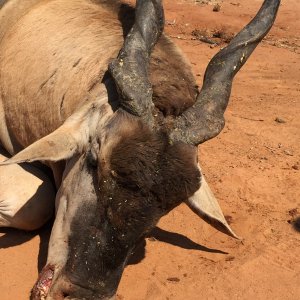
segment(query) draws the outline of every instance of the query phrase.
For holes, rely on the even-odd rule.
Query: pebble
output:
[[[284,153],[289,156],[293,156],[293,153],[289,150],[284,150]]]
[[[221,8],[220,4],[215,4],[213,7],[213,11],[215,12],[219,12]]]
[[[286,121],[284,119],[277,117],[275,118],[275,122],[280,123],[286,123]]]

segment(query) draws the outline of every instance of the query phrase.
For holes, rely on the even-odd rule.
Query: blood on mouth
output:
[[[47,265],[42,271],[39,277],[37,282],[33,288],[32,291],[31,299],[34,300],[45,300],[47,296],[50,289],[54,274],[54,267],[50,265]]]

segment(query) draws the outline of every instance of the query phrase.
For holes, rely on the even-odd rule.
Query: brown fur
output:
[[[117,19],[115,8],[119,5],[114,1],[103,9],[102,5],[105,1],[93,1],[81,0],[67,1],[60,0],[46,1],[41,0],[39,4],[32,9],[13,26],[9,28],[0,45],[1,60],[0,65],[0,96],[4,106],[6,123],[13,145],[14,151],[18,151],[56,129],[84,100],[94,98],[99,90],[102,78],[107,68],[109,61],[116,56],[121,47],[123,31]],[[195,83],[190,67],[177,48],[167,38],[163,36],[156,47],[151,62],[150,73],[154,91],[154,102],[157,107],[166,114],[178,114],[195,101],[196,90]],[[119,17],[124,23],[122,27],[126,28],[132,22],[132,14],[128,8],[122,8]],[[129,13],[130,19],[125,18],[122,14]]]
[[[152,56],[152,59],[150,65],[150,77],[153,88],[153,101],[156,107],[166,115],[173,115],[178,116],[187,108],[194,104],[198,93],[198,88],[191,71],[190,65],[181,51],[173,45],[175,44],[165,36],[163,36],[158,43]]]
[[[0,45],[0,122],[3,128],[0,132],[0,141],[12,154],[26,148],[14,156],[10,161],[19,162],[40,160],[49,161],[58,183],[58,168],[53,164],[59,160],[66,160],[63,179],[56,198],[57,206],[56,217],[51,236],[47,264],[51,265],[56,276],[53,280],[49,294],[52,299],[69,296],[79,299],[105,299],[115,293],[126,261],[135,245],[156,224],[160,217],[167,213],[199,189],[201,175],[196,163],[197,151],[195,147],[179,143],[169,144],[165,128],[151,130],[137,118],[120,109],[115,111],[118,100],[112,79],[107,73],[107,67],[110,61],[115,58],[134,19],[133,10],[127,6],[119,5],[118,1],[60,0],[41,0],[25,13],[19,15],[6,29]],[[196,85],[189,65],[171,41],[162,35],[151,58],[150,76],[153,87],[153,101],[159,111],[159,121],[166,115],[177,115],[194,103],[196,96]],[[37,282],[31,299],[39,299],[39,288],[44,282]]]
[[[113,172],[113,176],[118,183],[127,188],[138,191],[142,194],[148,192],[155,194],[159,201],[167,201],[172,202],[172,199],[179,201],[186,199],[194,193],[199,186],[200,178],[196,160],[196,150],[194,147],[180,143],[170,145],[166,136],[162,133],[154,133],[150,131],[148,127],[139,122],[138,124],[132,124],[128,126],[133,129],[126,135],[122,135],[118,143],[113,147],[110,159],[110,168]],[[128,121],[121,116],[122,120],[119,126],[124,126]],[[174,204],[173,208],[177,205]]]

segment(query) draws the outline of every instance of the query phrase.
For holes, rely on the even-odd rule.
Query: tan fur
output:
[[[0,30],[0,42],[6,33],[10,27],[11,27],[24,15],[29,11],[31,7],[40,2],[40,0],[5,0],[1,2],[0,3],[0,25],[1,23]]]
[[[91,102],[86,103],[76,111],[65,121],[63,125],[48,135],[38,140],[8,160],[0,163],[3,165],[17,163],[40,161],[48,161],[55,162],[68,159],[78,152],[83,152],[89,143],[89,140],[95,136],[96,131],[100,136],[107,121],[113,113],[110,107],[107,103],[107,98],[103,97]]]
[[[0,171],[0,227],[12,227],[25,230],[32,230],[40,227],[53,215],[54,206],[55,190],[49,178],[38,169],[31,165],[24,164],[23,166],[17,165],[1,166]],[[0,148],[0,160],[5,159],[4,153]]]
[[[5,114],[3,104],[1,100],[1,94],[0,96],[0,136],[0,142],[2,142],[3,147],[10,153],[12,154],[14,152],[13,147],[6,124]]]
[[[0,120],[4,129],[8,134],[0,133],[0,143],[7,145],[11,144],[13,149],[8,149],[12,155],[44,136],[52,132],[62,124],[68,116],[72,114],[77,107],[87,99],[93,100],[99,91],[103,90],[101,81],[109,62],[116,56],[123,42],[123,32],[117,14],[110,6],[118,1],[111,1],[109,5],[103,5],[103,1],[76,0],[72,1],[62,0],[40,0],[39,4],[34,6],[12,26],[6,29],[6,33],[0,44],[0,99],[3,103],[5,114],[5,120]],[[194,80],[189,66],[173,44],[162,36],[153,54],[151,73],[151,78],[154,88],[154,100],[162,111],[178,113],[194,102],[195,98]],[[173,63],[167,62],[167,58],[174,59]],[[171,85],[167,80],[176,82]],[[182,73],[176,74],[180,68]]]
[[[100,12],[96,5],[89,2],[80,0],[70,1],[43,1],[43,4],[27,13],[16,25],[10,33],[6,35],[0,46],[2,59],[0,63],[0,75],[1,93],[9,131],[13,133],[15,139],[14,144],[15,152],[55,130],[74,110],[78,104],[89,97],[89,90],[102,78],[108,62],[116,53],[108,52],[102,44],[108,44],[117,50],[121,47],[121,38],[115,38],[121,35],[119,25],[115,24],[116,29],[105,27],[106,19],[113,19],[112,13],[108,11]],[[40,28],[33,32],[31,28]],[[60,32],[59,28],[66,29]]]
[[[187,108],[193,105],[196,99],[198,91],[198,87],[194,79],[189,61],[185,57],[181,50],[175,46],[171,40],[167,37],[163,36],[158,43],[152,56],[152,60],[150,66],[150,77],[153,88],[153,101],[156,107],[157,107],[166,115],[173,115],[178,116]]]

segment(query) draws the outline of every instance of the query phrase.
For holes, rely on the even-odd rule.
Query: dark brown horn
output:
[[[234,77],[247,60],[256,47],[272,27],[280,4],[280,0],[265,0],[261,8],[253,20],[239,33],[234,38],[228,46],[215,55],[209,64],[206,70],[202,89],[195,104],[184,112],[181,116],[176,119],[174,131],[170,135],[171,141],[183,141],[190,144],[197,145],[202,143],[214,137],[220,133],[224,126],[224,113],[228,103],[231,91],[232,83]]]
[[[125,110],[148,121],[152,120],[152,88],[148,78],[148,69],[150,57],[153,48],[162,33],[164,26],[164,12],[161,0],[137,0],[135,23],[125,39],[123,46],[117,58],[109,66],[109,70],[116,83],[120,97],[121,107]]]

